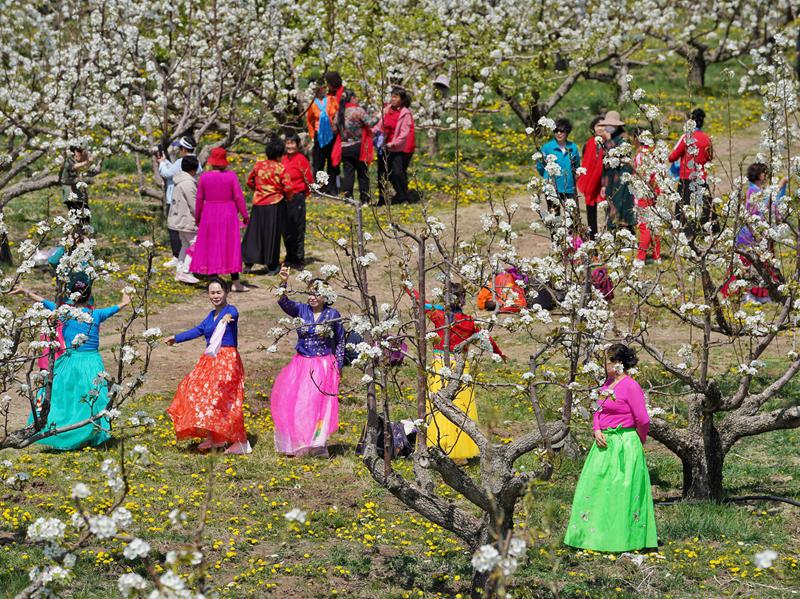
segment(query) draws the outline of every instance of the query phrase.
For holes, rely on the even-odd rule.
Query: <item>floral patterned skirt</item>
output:
[[[243,413],[244,391],[244,369],[239,353],[235,347],[221,347],[216,357],[203,354],[192,371],[185,377],[179,385],[173,400],[167,411],[173,421],[177,439],[198,438],[210,437],[216,443],[232,443],[246,441]]]

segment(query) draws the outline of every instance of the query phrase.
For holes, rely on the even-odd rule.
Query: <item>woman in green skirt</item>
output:
[[[650,423],[642,388],[627,372],[638,363],[635,352],[623,344],[613,344],[606,354],[606,369],[608,378],[600,390],[600,397],[593,421],[595,443],[588,454],[575,491],[571,515],[564,542],[572,547],[610,552],[621,552],[658,547],[650,480],[643,449]]]
[[[42,432],[68,428],[83,422],[87,424],[46,437],[36,442],[55,449],[70,450],[88,446],[96,446],[110,439],[110,421],[100,415],[106,408],[109,401],[107,383],[99,374],[105,370],[99,351],[99,325],[130,303],[130,299],[124,292],[120,304],[101,309],[91,308],[92,283],[84,273],[77,273],[71,276],[66,291],[73,298],[73,307],[87,314],[86,322],[71,317],[63,320],[64,352],[54,361],[50,408]],[[58,307],[55,303],[27,290],[19,288],[15,292],[26,294],[35,301],[42,303],[46,309],[55,311]],[[30,415],[29,424],[33,422],[33,414]]]

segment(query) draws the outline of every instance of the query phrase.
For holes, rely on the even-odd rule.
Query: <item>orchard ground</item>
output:
[[[348,391],[340,398],[340,430],[332,439],[331,460],[281,458],[273,450],[268,400],[273,378],[293,353],[290,340],[282,341],[276,354],[266,353],[267,333],[281,315],[272,292],[277,279],[252,275],[252,292],[230,296],[240,312],[239,343],[247,374],[247,427],[256,447],[250,456],[203,456],[189,443],[176,443],[165,409],[177,384],[203,352],[200,341],[156,349],[144,394],[122,409],[125,416],[142,409],[157,420],[155,430],[129,438],[122,432],[107,448],[62,454],[33,449],[1,453],[0,478],[25,471],[31,478],[19,488],[7,487],[0,495],[0,597],[11,597],[26,584],[29,567],[39,562],[40,550],[23,542],[27,525],[41,515],[70,516],[70,489],[79,479],[92,487],[91,507],[106,503],[99,463],[133,444],[148,445],[155,458],[151,468],[131,472],[131,491],[126,504],[136,520],[137,534],[162,553],[192,540],[211,475],[213,493],[204,536],[212,581],[222,597],[466,597],[471,573],[470,556],[450,534],[418,518],[373,482],[354,450],[365,420],[364,398]],[[534,485],[517,514],[517,524],[531,532],[527,558],[514,578],[510,593],[515,597],[550,597],[555,589],[563,597],[702,597],[735,596],[782,597],[800,591],[800,521],[795,508],[779,503],[726,504],[682,503],[656,508],[661,547],[642,560],[570,550],[560,544],[582,460],[561,459],[550,482]],[[532,171],[529,158],[533,151],[522,133],[488,128],[464,132],[459,236],[466,239],[480,227],[479,215],[502,196],[520,203],[522,216],[516,226],[523,231],[533,217],[522,185]],[[118,260],[124,273],[144,271],[135,261],[136,245],[154,232],[159,243],[166,242],[158,206],[136,197],[132,163],[121,157],[110,161],[91,189],[94,224],[97,228],[101,256]],[[775,432],[739,443],[726,463],[725,486],[730,495],[764,494],[800,497],[800,431]],[[178,284],[162,268],[155,278],[153,311],[149,324],[171,334],[195,325],[209,309],[203,290]],[[90,547],[80,555],[70,597],[110,596],[119,575],[131,568],[119,545]],[[506,390],[478,392],[480,423],[501,443],[534,426],[526,396]],[[307,245],[312,270],[334,257],[326,237],[334,239],[347,234],[350,208],[327,200],[311,199]],[[432,213],[449,222],[454,163],[420,156],[416,185],[430,197]],[[717,150],[734,170],[757,146],[758,130],[744,100],[728,148],[722,121],[710,122],[718,131]],[[651,439],[646,450],[656,499],[678,497],[681,483],[680,462]],[[16,201],[7,212],[15,240],[46,214],[62,212],[57,191]],[[519,380],[532,348],[522,339],[500,333],[497,340],[511,358],[506,365],[487,364],[478,377],[485,381]],[[380,301],[399,281],[395,258],[377,250],[380,260],[373,270],[372,290]],[[392,403],[395,417],[412,416],[412,368],[405,364],[398,375],[407,384]],[[546,253],[548,240],[526,233],[518,247],[523,255]],[[100,286],[96,294],[99,306],[116,302],[122,280]],[[413,225],[421,219],[418,205],[394,207],[394,219]],[[676,347],[686,340],[686,331],[663,321],[660,335]],[[752,557],[768,547],[780,554],[771,569],[757,570]],[[177,506],[190,516],[185,530],[175,532],[168,524],[167,514]],[[105,325],[102,345],[107,362],[116,339],[113,319]],[[256,156],[236,152],[232,166],[243,177]],[[592,441],[587,421],[577,421],[572,430],[585,446]],[[29,285],[46,296],[50,291],[50,278],[42,272]],[[282,516],[294,507],[308,512],[305,524],[290,523]],[[347,369],[342,389],[355,388],[361,374]],[[680,420],[681,406],[655,401]],[[800,384],[793,383],[780,401],[798,396]],[[18,424],[26,417],[27,407],[18,404],[15,414]],[[657,378],[645,362],[640,379]],[[452,139],[445,140],[441,156],[451,155]],[[400,459],[393,467],[405,472],[411,465]],[[545,406],[551,419],[556,413],[545,394]],[[524,457],[521,466],[535,467],[534,457]],[[576,126],[575,141],[584,140]],[[346,301],[337,306],[346,314]]]

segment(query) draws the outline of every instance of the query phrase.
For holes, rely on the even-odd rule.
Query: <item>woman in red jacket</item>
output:
[[[283,240],[286,250],[286,257],[284,266],[300,270],[304,267],[305,254],[304,247],[306,224],[306,200],[310,192],[309,183],[313,182],[313,177],[308,159],[301,151],[301,141],[299,135],[293,131],[285,135],[285,153],[281,161],[291,182],[291,195],[286,197],[286,215]]]
[[[434,325],[439,339],[434,346],[432,368],[433,372],[428,374],[428,393],[429,397],[437,393],[449,384],[450,380],[445,374],[445,341],[448,341],[449,358],[448,371],[456,365],[453,354],[457,349],[464,351],[463,345],[481,330],[473,318],[462,311],[466,298],[465,287],[459,283],[450,283],[450,305],[448,311],[443,305],[425,304],[426,315]],[[479,456],[479,449],[473,440],[462,429],[461,422],[452,422],[435,408],[429,400],[427,411],[430,415],[426,435],[428,447],[437,447],[458,464],[464,464],[469,459]],[[464,382],[459,388],[453,400],[453,404],[472,420],[477,422],[478,414],[474,396],[474,383]],[[504,355],[494,340],[489,336],[489,342],[494,354],[505,360]],[[469,374],[469,363],[464,366],[463,374]],[[415,290],[411,295],[418,301],[419,295]]]
[[[408,186],[408,170],[415,148],[415,128],[413,116],[410,110],[411,98],[407,91],[398,87],[392,89],[390,104],[385,107],[382,117],[373,129],[377,139],[378,155],[379,205],[384,203],[385,182],[387,177],[395,191],[395,196],[389,200],[393,204],[410,201]]]
[[[694,233],[695,227],[693,223],[687,221],[685,210],[686,206],[703,204],[702,213],[700,219],[702,227],[711,220],[714,234],[719,232],[719,224],[711,203],[711,196],[706,179],[707,175],[705,165],[713,159],[714,153],[711,138],[701,130],[704,124],[705,112],[700,107],[692,111],[690,118],[696,124],[693,132],[682,135],[672,152],[667,159],[671,162],[680,161],[680,173],[679,190],[681,197],[681,201],[676,207],[676,216],[685,226],[687,231],[690,235]]]
[[[599,125],[603,118],[599,116],[593,119],[590,125],[591,136],[583,147],[581,166],[585,171],[577,180],[578,190],[583,194],[586,207],[587,221],[590,231],[590,238],[594,240],[598,232],[597,205],[604,200],[602,196],[603,150],[602,144],[598,145],[595,140],[597,136],[601,136],[603,127]]]

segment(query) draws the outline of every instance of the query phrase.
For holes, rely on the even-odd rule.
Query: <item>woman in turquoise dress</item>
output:
[[[108,390],[106,381],[97,375],[105,370],[99,350],[100,324],[131,303],[130,298],[124,293],[120,304],[100,309],[91,308],[92,285],[88,277],[82,274],[71,277],[67,287],[68,296],[80,295],[72,304],[91,316],[91,324],[70,317],[63,320],[64,353],[56,359],[53,369],[50,409],[41,432],[70,426],[95,417],[106,409],[108,402]],[[107,417],[101,417],[85,425],[40,439],[37,443],[61,450],[71,450],[87,446],[96,446],[110,439],[110,423]],[[16,292],[25,294],[49,310],[58,309],[55,303],[27,290],[19,288]],[[33,423],[35,415],[31,414],[29,424]]]

